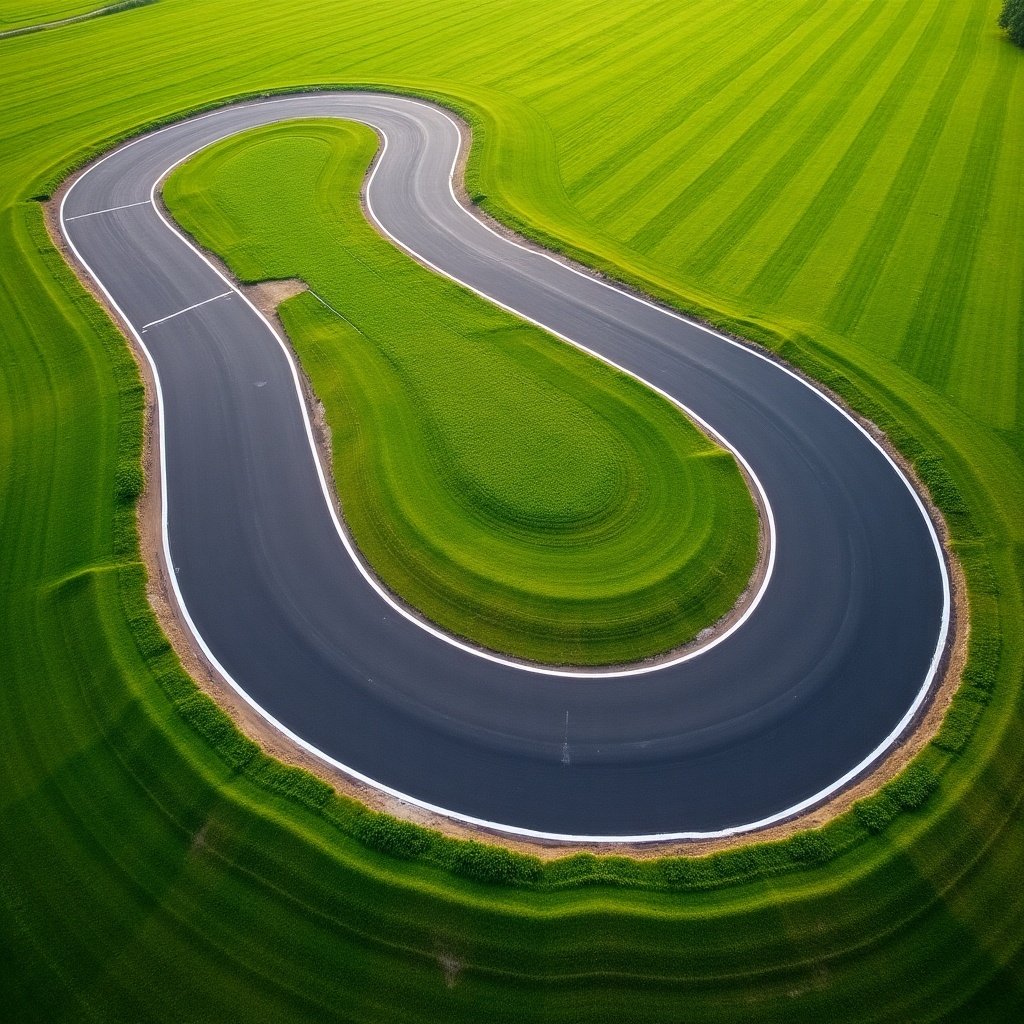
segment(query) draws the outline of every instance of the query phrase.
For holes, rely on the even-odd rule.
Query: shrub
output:
[[[120,464],[115,472],[114,483],[115,497],[118,503],[124,505],[134,504],[143,491],[143,475],[140,467],[134,462]]]
[[[253,762],[260,754],[258,746],[242,734],[224,714],[216,703],[204,694],[194,692],[176,701],[177,713],[201,734],[216,752],[231,768],[238,770]]]
[[[786,848],[789,855],[796,863],[808,865],[825,863],[833,857],[835,852],[829,840],[819,831],[801,833],[794,836],[786,843]]]
[[[298,801],[315,810],[322,810],[334,794],[329,785],[305,769],[275,761],[269,757],[263,757],[251,770],[251,778],[268,790]]]
[[[661,886],[663,881],[660,871],[647,863],[642,863],[628,857],[612,856],[598,856],[588,853],[578,853],[553,861],[545,868],[544,878],[547,883],[565,889],[594,885],[638,887]]]
[[[719,883],[721,878],[719,857],[714,855],[695,858],[666,858],[658,863],[665,882],[670,886],[686,889],[703,889],[713,887]]]
[[[999,24],[1007,33],[1012,41],[1019,46],[1024,47],[1024,0],[1006,0],[999,18]]]
[[[947,516],[964,516],[967,512],[967,506],[954,480],[939,458],[934,456],[928,456],[918,459],[915,467],[921,479],[928,488],[935,503]]]
[[[411,823],[392,818],[386,815],[369,812],[358,816],[352,825],[352,832],[357,839],[373,849],[388,855],[409,859],[415,858],[426,852],[430,845],[430,836],[427,831]]]
[[[854,806],[854,811],[857,821],[869,832],[873,834],[879,834],[887,827],[899,811],[899,807],[893,800],[883,793],[866,800],[859,801]]]
[[[885,791],[901,807],[907,810],[918,810],[938,786],[937,776],[927,765],[920,763],[913,763],[905,771],[886,787]]]
[[[600,873],[600,862],[598,857],[590,853],[583,852],[556,859],[550,863],[546,871],[546,879],[553,884],[569,887],[587,884],[595,879]]]
[[[450,866],[455,872],[473,880],[506,885],[517,885],[536,881],[542,873],[542,864],[538,858],[517,853],[501,847],[492,847],[473,840],[454,843],[450,856]]]
[[[980,691],[989,692],[995,687],[1001,652],[1001,638],[996,634],[978,629],[970,640],[968,662],[962,678],[965,684]]]
[[[932,742],[938,748],[956,755],[962,751],[974,730],[976,722],[987,699],[987,695],[982,691],[969,690],[959,694],[946,713],[941,730]]]

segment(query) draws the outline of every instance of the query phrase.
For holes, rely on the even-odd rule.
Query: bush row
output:
[[[935,770],[926,762],[919,760],[909,765],[903,772],[874,795],[855,804],[854,813],[857,820],[868,832],[875,834],[882,832],[901,811],[915,811],[921,808],[938,787],[939,781]]]

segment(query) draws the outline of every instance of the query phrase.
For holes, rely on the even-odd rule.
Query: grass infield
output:
[[[635,660],[681,644],[728,612],[749,580],[757,550],[757,516],[735,460],[691,426],[678,409],[627,376],[525,324],[421,267],[377,234],[360,211],[359,190],[379,141],[370,128],[334,122],[298,122],[249,132],[213,147],[175,171],[163,189],[170,211],[203,246],[222,256],[242,281],[301,278],[325,301],[306,293],[283,304],[280,314],[331,426],[335,476],[347,522],[366,558],[389,587],[443,627],[493,649],[548,663],[602,664]]]
[[[690,0],[686,3],[338,3],[163,0],[158,5],[3,41],[5,117],[0,122],[0,324],[0,957],[0,1004],[13,1020],[750,1021],[1012,1021],[1024,1010],[1024,904],[1016,898],[1024,846],[1024,636],[1024,464],[1021,427],[1024,229],[1024,59],[997,27],[998,0]],[[39,202],[72,167],[139,129],[236,96],[321,84],[384,85],[441,97],[472,120],[476,144],[467,176],[474,197],[509,223],[783,353],[883,426],[925,479],[945,513],[970,587],[971,645],[965,680],[939,735],[903,778],[828,827],[787,842],[701,859],[562,858],[549,864],[448,840],[365,813],[301,774],[264,759],[186,679],[149,613],[133,524],[141,439],[141,383],[124,343],[47,241]]]

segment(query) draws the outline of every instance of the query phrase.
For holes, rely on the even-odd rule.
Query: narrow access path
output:
[[[351,92],[296,95],[231,106],[140,137],[91,164],[64,195],[60,225],[69,246],[131,328],[156,373],[160,409],[165,551],[182,609],[198,641],[225,679],[272,723],[310,751],[364,781],[440,813],[520,834],[599,841],[707,837],[761,828],[819,803],[878,761],[907,730],[936,680],[950,629],[950,586],[941,546],[922,503],[898,467],[864,429],[825,395],[768,357],[492,230],[456,199],[452,183],[462,141],[457,123],[439,106],[395,95]],[[421,626],[382,596],[338,529],[288,349],[245,297],[208,301],[234,289],[160,212],[153,197],[170,168],[219,139],[255,126],[301,117],[339,117],[373,125],[385,142],[367,184],[367,209],[382,230],[419,259],[505,307],[621,366],[678,400],[727,438],[764,489],[774,519],[773,567],[759,600],[718,643],[669,664],[607,673],[543,671],[484,656]]]

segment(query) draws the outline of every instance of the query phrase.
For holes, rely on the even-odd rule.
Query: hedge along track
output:
[[[922,708],[938,675],[950,629],[950,585],[941,544],[920,498],[883,448],[829,397],[758,352],[494,232],[457,202],[451,182],[461,140],[458,126],[439,107],[396,96],[325,92],[230,107],[141,137],[90,166],[63,197],[60,222],[68,243],[135,334],[152,363],[160,397],[165,552],[182,610],[211,663],[265,718],[314,755],[403,800],[464,821],[526,836],[603,842],[704,838],[753,831],[812,808],[869,769],[899,740]],[[572,672],[515,665],[437,636],[384,603],[342,545],[288,352],[267,323],[162,216],[152,201],[157,183],[171,166],[216,140],[257,125],[300,116],[363,120],[387,140],[367,187],[367,208],[383,231],[426,263],[503,306],[643,378],[727,437],[764,488],[774,521],[775,562],[759,602],[715,644],[671,663],[605,672]]]

